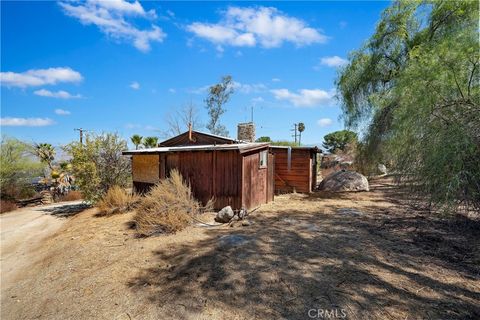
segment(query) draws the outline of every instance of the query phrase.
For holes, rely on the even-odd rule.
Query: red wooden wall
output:
[[[304,193],[308,193],[312,191],[312,186],[315,185],[316,179],[316,172],[314,168],[314,163],[313,158],[315,154],[308,149],[297,149],[293,148],[291,152],[291,163],[290,170],[288,170],[288,149],[284,148],[272,148],[272,150],[275,155],[275,189],[276,193],[286,193],[294,191]]]

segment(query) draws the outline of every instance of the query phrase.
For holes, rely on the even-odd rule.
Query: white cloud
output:
[[[256,103],[263,102],[264,102],[264,99],[261,97],[256,97],[252,99],[252,102]]]
[[[263,84],[261,83],[253,84],[245,84],[238,82],[234,81],[233,83],[233,87],[235,91],[240,92],[246,94],[263,92],[268,88]]]
[[[324,57],[320,59],[320,63],[321,65],[325,65],[329,67],[340,67],[346,65],[348,62],[349,61],[338,56],[331,56],[329,57]]]
[[[8,72],[0,72],[0,78],[1,84],[10,87],[19,87],[23,88],[31,86],[53,85],[64,82],[72,82],[74,83],[82,81],[83,77],[79,72],[67,67],[56,67],[58,68],[38,69],[31,69],[22,73]]]
[[[270,48],[279,47],[285,42],[290,42],[298,46],[308,45],[315,43],[323,43],[327,41],[327,37],[318,30],[307,26],[305,22],[299,19],[287,16],[275,8],[271,7],[259,7],[251,8],[229,7],[225,13],[222,20],[218,23],[206,23],[196,22],[187,26],[187,30],[193,33],[197,36],[218,45],[228,45],[240,47],[251,47],[259,45],[265,48]]]
[[[73,95],[66,91],[61,90],[59,91],[53,92],[49,90],[43,89],[41,89],[39,90],[34,91],[34,94],[39,96],[46,97],[56,98],[65,99],[75,99],[82,98],[81,94]]]
[[[135,90],[138,90],[140,88],[140,84],[137,82],[136,81],[132,82],[129,86],[131,88]]]
[[[76,1],[70,2],[60,2],[60,5],[64,10],[67,15],[77,18],[82,23],[86,25],[96,25],[102,32],[115,39],[121,39],[131,42],[139,50],[145,52],[150,51],[150,42],[162,42],[166,35],[158,26],[152,24],[151,29],[147,30],[141,30],[126,20],[126,16],[140,16],[145,18],[157,16],[154,10],[146,12],[138,1],[132,3],[122,0],[109,1],[101,0],[89,0],[85,2]]]
[[[277,100],[284,100],[288,101],[294,105],[298,107],[307,107],[314,106],[322,104],[330,104],[335,94],[334,90],[328,91],[317,89],[301,89],[296,93],[292,92],[287,89],[276,89],[270,90],[274,95]]]
[[[6,117],[0,119],[0,125],[3,126],[20,126],[37,127],[53,125],[54,121],[48,118],[18,118]]]
[[[169,93],[175,94],[176,92],[177,91],[173,88],[169,88],[171,89],[168,89]]]
[[[54,113],[55,112],[58,115],[70,115],[71,113],[70,111],[61,109],[55,109]]]
[[[272,78],[271,81],[274,82],[279,82],[282,80],[278,78]]]
[[[318,120],[317,123],[320,127],[326,127],[330,126],[333,122],[333,120],[329,118],[322,118]]]

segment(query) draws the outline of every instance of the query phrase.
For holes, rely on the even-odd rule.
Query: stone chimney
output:
[[[253,122],[250,122],[246,123],[238,123],[237,139],[242,141],[249,142],[255,142],[255,126]]]

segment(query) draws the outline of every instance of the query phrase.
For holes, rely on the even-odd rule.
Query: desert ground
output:
[[[30,220],[26,216],[33,209],[22,209],[2,216],[1,319],[322,319],[324,310],[336,312],[337,318],[360,319],[480,319],[480,224],[461,217],[447,219],[411,207],[403,193],[386,178],[372,182],[370,192],[333,194],[317,193],[309,195],[293,194],[278,196],[273,203],[262,206],[249,216],[250,226],[216,226],[197,224],[173,235],[137,238],[131,223],[133,212],[108,217],[98,216],[96,208],[86,210],[77,204],[63,204],[36,211]],[[211,224],[213,214],[198,217]],[[13,234],[22,225],[28,225],[21,233]]]

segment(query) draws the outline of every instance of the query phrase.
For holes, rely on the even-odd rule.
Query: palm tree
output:
[[[41,143],[39,144],[34,144],[34,154],[39,158],[41,162],[47,164],[49,168],[49,169],[53,171],[52,163],[54,159],[55,155],[55,150],[51,144],[47,143]]]
[[[139,145],[143,144],[142,143],[142,141],[143,137],[137,134],[135,134],[130,138],[132,143],[135,145],[135,149],[138,150]]]
[[[302,133],[305,129],[305,126],[303,122],[301,122],[298,124],[299,138],[299,145],[301,145],[301,137]]]
[[[147,148],[153,148],[157,147],[158,143],[158,138],[156,137],[146,137],[144,138],[143,139],[143,145]]]

